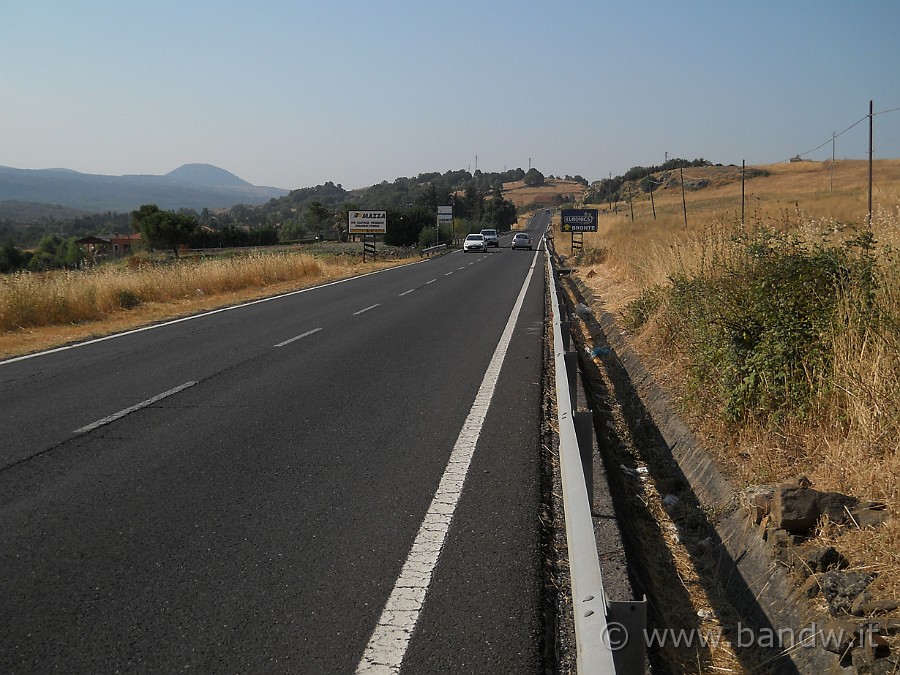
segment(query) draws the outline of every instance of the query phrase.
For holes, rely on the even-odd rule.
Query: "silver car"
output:
[[[531,235],[525,232],[518,232],[513,235],[511,243],[511,248],[514,250],[518,248],[526,248],[531,251],[533,247],[533,243]]]
[[[466,252],[473,251],[486,252],[487,246],[484,236],[479,233],[474,233],[467,236],[463,244],[463,251]]]
[[[496,229],[481,229],[481,234],[484,238],[487,246],[493,246],[499,248],[499,237]]]

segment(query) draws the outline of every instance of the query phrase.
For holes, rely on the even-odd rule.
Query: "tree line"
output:
[[[73,242],[84,236],[138,231],[149,247],[172,251],[176,256],[181,247],[206,248],[265,245],[314,239],[347,239],[347,213],[351,210],[387,210],[388,222],[385,243],[398,246],[412,246],[430,243],[434,236],[437,206],[452,205],[457,235],[490,227],[506,231],[516,222],[517,213],[514,204],[503,197],[502,188],[505,183],[522,181],[527,185],[542,185],[546,177],[534,167],[527,171],[518,168],[502,172],[456,170],[426,173],[413,177],[401,177],[362,189],[348,190],[330,181],[318,186],[299,189],[259,206],[239,205],[219,211],[185,209],[165,211],[151,204],[125,214],[110,212],[82,216],[66,221],[19,223],[8,220],[0,221],[0,239],[6,242],[0,250],[0,273],[23,269],[37,271],[82,265],[88,254]],[[450,236],[442,231],[436,236]]]
[[[655,173],[682,168],[710,166],[710,162],[701,158],[690,160],[678,158],[672,158],[661,165],[641,166],[632,167],[625,174],[601,180],[592,184],[584,199],[584,203],[601,203],[623,201],[628,197],[622,194],[622,188],[627,184],[637,182],[640,190],[647,193],[654,189],[654,185],[649,176]]]

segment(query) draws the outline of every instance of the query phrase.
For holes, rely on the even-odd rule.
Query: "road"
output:
[[[369,672],[542,673],[540,506],[540,423],[543,309],[543,252],[512,251],[507,247],[484,254],[451,253],[435,259],[37,356],[0,362],[0,671],[7,673],[154,671],[342,673]],[[528,226],[535,234],[546,226],[541,215]]]

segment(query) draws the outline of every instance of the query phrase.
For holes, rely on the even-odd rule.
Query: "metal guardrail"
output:
[[[421,255],[425,256],[429,256],[440,251],[446,250],[449,247],[447,243],[440,243],[433,246],[421,250]]]
[[[577,353],[570,351],[569,323],[560,304],[550,246],[545,244],[553,323],[553,342],[559,439],[560,468],[566,529],[576,641],[577,672],[581,675],[630,675],[645,671],[646,645],[644,631],[646,620],[646,601],[609,601],[604,590],[591,512],[593,488],[593,428],[592,413],[575,412],[575,379],[577,375]]]

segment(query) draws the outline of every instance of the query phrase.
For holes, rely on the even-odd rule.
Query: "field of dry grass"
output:
[[[503,191],[504,198],[510,201],[518,207],[526,206],[530,204],[541,203],[549,204],[554,197],[559,195],[567,199],[579,200],[585,192],[584,186],[577,182],[560,179],[547,179],[543,185],[535,186],[527,186],[521,181],[512,182],[504,184]]]
[[[137,257],[121,265],[106,265],[82,270],[0,275],[0,358],[20,355],[70,342],[109,334],[146,324],[293,290],[398,264],[397,260],[362,261],[357,256],[335,255],[315,256],[303,252],[256,252],[228,257],[174,261],[153,261]]]
[[[721,409],[705,407],[703,399],[685,390],[691,357],[675,347],[670,325],[656,314],[631,334],[632,340],[661,382],[685,402],[685,414],[716,455],[719,463],[739,486],[778,482],[805,473],[819,490],[834,490],[886,504],[893,519],[878,530],[820,529],[821,542],[833,544],[849,558],[854,567],[879,572],[875,593],[884,598],[900,598],[900,316],[900,267],[896,253],[900,249],[900,160],[878,160],[874,166],[873,216],[874,254],[879,263],[873,300],[878,310],[879,324],[835,331],[828,348],[828,368],[810,414],[801,419],[733,422],[724,419]],[[742,225],[740,169],[732,167],[685,168],[685,182],[708,181],[708,187],[686,191],[683,203],[680,184],[656,191],[653,204],[645,193],[631,204],[600,205],[600,232],[583,235],[585,250],[568,261],[609,311],[624,321],[634,302],[653,286],[670,287],[673,275],[692,274],[726,255],[735,234],[757,228],[771,228],[807,240],[827,240],[838,246],[866,231],[868,163],[864,161],[838,161],[833,168],[830,163],[803,162],[757,167],[770,173],[746,181],[744,219]],[[556,233],[556,249],[571,256],[570,235]],[[838,318],[851,325],[850,308]]]

